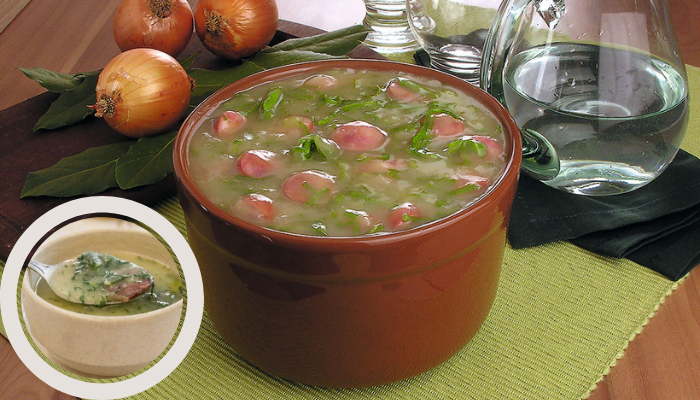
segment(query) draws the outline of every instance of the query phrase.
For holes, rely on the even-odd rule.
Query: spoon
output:
[[[28,267],[44,279],[53,292],[60,297],[71,302],[99,306],[122,303],[129,301],[150,290],[154,282],[153,276],[143,268],[130,262],[121,260],[111,255],[94,252],[85,252],[76,258],[53,265],[47,265],[32,259],[28,262]]]

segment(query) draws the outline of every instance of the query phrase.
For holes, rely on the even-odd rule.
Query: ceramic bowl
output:
[[[23,313],[28,331],[39,349],[51,360],[68,371],[84,376],[102,378],[123,376],[142,369],[159,356],[171,341],[179,323],[182,310],[182,300],[162,309],[145,313],[126,316],[98,316],[82,314],[57,307],[37,295],[34,290],[38,277],[32,270],[26,270],[21,293]],[[48,264],[55,264],[75,257],[85,251],[96,251],[108,253],[114,251],[126,251],[146,256],[177,270],[175,263],[164,245],[147,231],[121,228],[101,228],[85,231],[77,231],[50,238],[40,246],[33,258]]]
[[[240,80],[212,95],[191,114],[180,129],[174,148],[174,165],[179,197],[184,210],[190,243],[202,271],[206,308],[218,331],[236,352],[260,369],[284,378],[308,384],[333,387],[358,387],[385,384],[413,376],[437,366],[460,350],[477,332],[489,313],[496,294],[504,249],[509,212],[515,193],[521,158],[521,144],[517,127],[505,109],[493,97],[461,80],[434,70],[412,65],[370,60],[335,60],[292,65],[262,72]],[[275,231],[245,222],[223,212],[197,189],[188,170],[188,148],[191,137],[207,114],[234,94],[259,84],[302,73],[319,72],[329,68],[348,68],[402,71],[438,80],[477,99],[497,116],[506,131],[507,170],[484,197],[468,208],[441,220],[402,232],[348,238],[314,237]]]

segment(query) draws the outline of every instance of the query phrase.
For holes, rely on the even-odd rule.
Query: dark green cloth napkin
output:
[[[613,196],[593,197],[570,194],[549,187],[536,180],[522,175],[512,210],[508,238],[515,249],[538,245],[559,240],[568,240],[580,247],[605,256],[624,257],[656,271],[673,280],[677,280],[684,276],[700,262],[700,160],[686,152],[681,150],[669,167],[656,179],[647,185],[632,192]]]

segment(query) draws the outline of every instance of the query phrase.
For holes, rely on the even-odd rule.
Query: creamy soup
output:
[[[407,229],[448,216],[470,205],[500,178],[505,168],[505,140],[502,127],[494,115],[472,98],[437,81],[393,71],[334,69],[319,73],[296,76],[254,87],[221,104],[201,125],[191,140],[188,158],[192,178],[204,195],[224,211],[244,220],[272,229],[308,235],[347,236],[378,234]]]
[[[83,264],[95,271],[87,273],[73,262],[64,264],[55,274],[52,281],[57,280],[58,284],[72,289],[71,293],[80,302],[81,298],[86,304],[77,303],[68,301],[56,295],[43,279],[38,280],[35,290],[38,295],[49,302],[64,309],[85,314],[105,316],[118,316],[143,313],[159,309],[172,304],[182,299],[182,293],[183,289],[179,274],[160,262],[140,255],[126,252],[117,252],[110,254],[87,252],[77,258],[83,257]],[[113,304],[106,304],[108,298],[95,302],[98,305],[89,305],[92,293],[98,293],[97,296],[103,296],[100,290],[106,279],[108,287],[118,282],[131,279],[109,271],[119,271],[121,266],[130,264],[130,262],[146,270],[153,278],[153,284],[148,291],[125,303]],[[98,258],[100,267],[94,268],[89,266]]]

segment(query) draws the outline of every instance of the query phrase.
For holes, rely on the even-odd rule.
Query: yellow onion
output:
[[[278,10],[275,0],[200,0],[195,9],[194,15],[196,32],[205,47],[213,53],[220,57],[234,60],[251,56],[265,47],[272,40],[278,25]]]
[[[193,30],[193,12],[186,0],[123,0],[115,11],[113,22],[113,33],[115,41],[122,51],[143,47],[157,49],[175,57],[183,51],[191,38]]]
[[[111,127],[123,135],[131,137],[141,137],[157,134],[176,127],[181,118],[185,115],[190,99],[192,83],[184,69],[174,58],[163,52],[154,49],[138,48],[121,53],[109,62],[102,71],[99,76],[96,88],[97,102],[92,108],[96,111],[96,116],[104,118]]]

